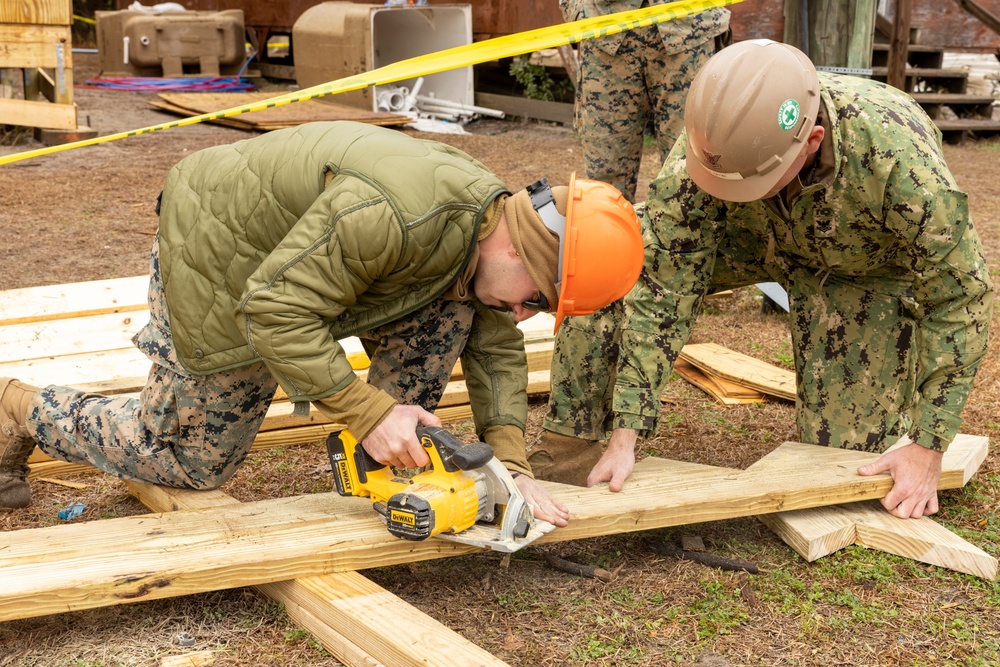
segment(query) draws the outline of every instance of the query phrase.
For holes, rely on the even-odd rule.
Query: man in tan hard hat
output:
[[[959,430],[961,413],[986,348],[994,290],[964,192],[960,192],[943,158],[938,129],[911,97],[884,84],[849,76],[817,72],[807,57],[792,46],[762,40],[738,43],[717,53],[697,74],[686,102],[685,129],[651,187],[645,215],[646,255],[643,278],[625,298],[616,321],[616,304],[590,317],[569,318],[557,338],[549,413],[542,439],[528,455],[538,477],[568,477],[574,470],[586,485],[605,481],[619,491],[632,471],[637,436],[655,434],[660,412],[659,398],[706,293],[775,280],[788,290],[797,382],[796,423],[799,441],[882,453],[904,435],[911,441],[858,470],[862,476],[888,472],[895,482],[882,504],[897,517],[919,517],[936,512],[942,454]],[[606,453],[595,443],[612,430]],[[601,358],[614,360],[610,368],[593,362]],[[584,368],[568,359],[591,358]]]
[[[278,385],[302,415],[313,405],[332,421],[347,425],[375,460],[398,467],[424,466],[430,462],[414,431],[417,424],[440,425],[434,410],[460,358],[477,432],[506,466],[537,517],[564,526],[569,511],[533,479],[525,458],[527,363],[522,335],[515,324],[545,310],[561,317],[589,312],[621,297],[635,282],[642,264],[642,237],[633,207],[610,185],[571,178],[569,186],[550,187],[544,179],[513,193],[484,164],[449,146],[366,123],[309,123],[191,154],[170,170],[158,209],[161,220],[151,256],[150,321],[133,340],[153,364],[140,398],[93,394],[62,386],[37,387],[0,377],[0,512],[30,504],[27,458],[36,444],[53,459],[93,465],[118,477],[183,488],[212,489],[229,480],[247,455]],[[338,340],[359,336],[373,362],[365,382],[356,375]],[[605,252],[618,256],[626,265],[606,266]]]

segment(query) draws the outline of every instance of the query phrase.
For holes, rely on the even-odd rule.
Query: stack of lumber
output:
[[[151,362],[131,343],[131,338],[148,320],[146,297],[148,276],[0,291],[0,376],[14,376],[38,386],[58,384],[106,394],[136,395],[144,385]],[[331,432],[344,428],[313,409],[308,417],[295,416],[286,395],[279,389],[253,445],[255,449],[317,442]],[[519,325],[524,333],[529,363],[529,394],[548,393],[554,319],[551,315],[539,315]],[[472,416],[460,364],[453,373],[436,413],[444,421],[456,421]],[[51,477],[90,468],[54,461],[37,449],[29,460],[33,476]],[[340,341],[350,357],[365,357],[359,339],[353,338]],[[360,377],[367,375],[362,364],[354,364]]]
[[[402,114],[366,110],[348,106],[327,100],[313,99],[279,106],[274,106],[209,121],[218,124],[247,130],[268,131],[291,127],[309,122],[346,120],[384,126],[399,126],[413,122],[412,118]],[[212,113],[222,110],[251,107],[265,100],[274,98],[276,94],[264,92],[238,92],[234,93],[159,93],[158,98],[149,102],[155,108],[186,117]]]
[[[766,396],[792,401],[796,400],[796,382],[794,372],[780,368],[768,363],[712,343],[684,345],[674,370],[687,380],[724,404],[759,402]]]

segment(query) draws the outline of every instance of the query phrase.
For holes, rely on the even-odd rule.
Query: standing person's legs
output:
[[[207,376],[193,376],[182,370],[173,348],[159,268],[158,247],[155,243],[151,260],[150,323],[132,340],[154,362],[140,398],[93,395],[69,387],[49,386],[34,394],[27,417],[28,430],[42,451],[56,459],[93,465],[119,477],[178,487],[202,489],[218,487],[233,474],[249,452],[277,385],[263,362]]]
[[[684,112],[688,89],[695,75],[700,68],[715,52],[715,41],[710,39],[687,50],[668,55],[653,50],[652,46],[647,47],[646,70],[645,74],[653,111],[653,120],[656,130],[656,140],[661,164],[665,160],[684,127]]]
[[[586,177],[608,183],[617,188],[629,201],[633,203],[642,151],[644,130],[652,112],[643,74],[642,56],[648,40],[659,40],[655,26],[648,28],[628,31],[615,55],[608,54],[598,46],[599,40],[586,40],[580,43],[580,69],[576,92],[575,125],[583,145]]]

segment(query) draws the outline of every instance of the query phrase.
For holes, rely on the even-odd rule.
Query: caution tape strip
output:
[[[363,73],[246,105],[194,116],[130,131],[107,135],[0,157],[1,165],[86,146],[99,144],[163,130],[190,125],[331,95],[428,75],[444,71],[611,35],[638,28],[647,27],[714,8],[735,4],[743,0],[681,0],[676,2],[648,7],[541,28],[464,45],[400,61]]]

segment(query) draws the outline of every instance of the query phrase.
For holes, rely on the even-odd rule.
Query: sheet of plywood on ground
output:
[[[883,551],[989,580],[997,579],[998,560],[927,517],[916,519],[900,519],[890,514],[876,501],[862,502],[784,512],[760,516],[763,522],[806,560],[811,562],[853,544]]]
[[[378,125],[402,125],[412,122],[412,118],[401,114],[371,111],[322,100],[313,99],[263,109],[211,121],[216,123],[244,129],[266,131],[296,126],[308,122],[346,120]],[[149,101],[151,105],[162,110],[186,116],[205,114],[232,108],[244,108],[274,97],[275,93],[259,92],[237,93],[159,93],[160,100]]]
[[[454,665],[494,665],[499,667],[505,663],[357,572],[341,572],[258,585],[258,592],[283,603],[290,617],[317,637],[332,654],[347,665],[370,664],[372,657],[384,665],[414,664],[447,667]],[[240,502],[220,491],[198,491],[171,489],[143,483],[129,483],[130,492],[154,511],[172,511],[234,505]],[[345,502],[349,510],[355,507],[354,499],[336,496],[330,500]]]
[[[726,380],[722,378],[707,375],[695,366],[680,357],[674,363],[673,369],[678,375],[706,393],[720,403],[727,405],[754,403],[765,401],[765,395],[760,392]]]
[[[681,357],[708,375],[721,378],[759,391],[768,395],[792,401],[796,400],[796,384],[794,372],[785,370],[768,363],[712,343],[685,345],[680,353]]]
[[[475,552],[473,547],[436,539],[412,542],[391,537],[366,499],[357,499],[358,510],[348,512],[325,493],[205,509],[171,512],[0,533],[0,620],[5,620],[390,565]],[[547,483],[547,487],[570,508],[571,522],[540,539],[545,543],[881,498],[893,487],[889,475],[860,477],[856,467],[873,462],[879,455],[786,442],[746,472],[691,464],[686,475],[673,464],[669,475],[660,473],[652,460],[636,471],[621,493],[610,493],[605,486],[583,488]],[[945,455],[939,489],[964,486],[986,455],[988,439],[968,436],[956,439]]]

